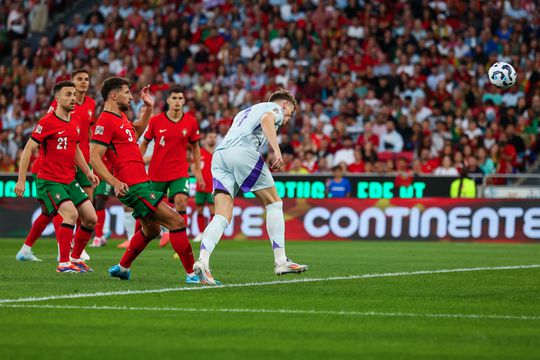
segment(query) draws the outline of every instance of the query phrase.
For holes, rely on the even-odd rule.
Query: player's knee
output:
[[[176,196],[174,200],[175,209],[178,211],[185,211],[187,207],[187,200],[182,196]]]
[[[74,225],[76,223],[78,216],[76,211],[66,211],[61,214],[60,214],[63,220],[61,221],[64,223],[70,224]]]
[[[94,229],[97,224],[98,218],[97,220],[97,216],[94,212],[94,214],[85,217],[81,219],[81,223],[87,228]]]
[[[158,237],[161,231],[159,224],[151,223],[153,224],[151,224],[144,226],[142,230],[144,235],[150,240],[154,239],[154,238]]]

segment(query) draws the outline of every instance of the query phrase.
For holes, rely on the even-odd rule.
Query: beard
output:
[[[118,103],[118,107],[120,111],[125,112],[129,109],[129,105],[127,104]]]

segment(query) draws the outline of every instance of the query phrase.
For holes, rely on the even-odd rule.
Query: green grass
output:
[[[57,308],[0,307],[0,350],[4,359],[31,358],[98,358],[147,359],[174,358],[258,358],[277,359],[281,356],[306,359],[352,358],[361,359],[538,359],[540,343],[540,269],[532,268],[370,278],[186,291],[63,299],[17,303],[17,305],[51,305]],[[212,258],[213,273],[226,284],[241,283],[425,270],[540,264],[540,245],[479,244],[469,243],[328,242],[291,242],[286,245],[291,258],[310,265],[309,273],[278,278],[273,273],[273,260],[270,245],[262,241],[223,241]],[[38,263],[18,263],[14,257],[22,241],[0,239],[0,299],[69,294],[183,287],[180,262],[172,259],[172,248],[159,249],[153,242],[134,264],[130,282],[107,278],[106,268],[119,260],[122,251],[113,246],[88,250],[92,257],[90,264],[97,272],[89,274],[55,274],[56,244],[50,240],[41,240],[34,248],[34,253],[45,261]],[[476,314],[478,318],[432,318],[421,314]],[[279,309],[320,312],[316,313],[281,313],[256,311]],[[491,319],[488,315],[536,317],[525,319]],[[145,309],[133,310],[117,309],[121,306],[143,308],[176,308],[164,311]],[[115,309],[65,308],[67,306],[109,306]],[[253,309],[249,313],[223,312],[219,309]],[[207,309],[203,311],[182,311],[186,308]],[[387,313],[409,313],[419,315],[407,316]],[[334,314],[338,311],[353,312],[348,314]]]

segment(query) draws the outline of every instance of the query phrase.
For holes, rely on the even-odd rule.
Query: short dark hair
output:
[[[72,71],[70,75],[71,79],[73,79],[77,74],[82,73],[86,73],[88,76],[89,74],[88,70],[87,70],[83,68],[78,68],[80,69],[76,69]]]
[[[105,79],[102,86],[101,90],[101,94],[103,98],[104,101],[106,101],[110,92],[112,91],[121,89],[123,85],[127,85],[129,88],[130,84],[130,83],[127,79],[119,77],[110,77],[106,79]]]
[[[75,84],[71,81],[62,81],[55,84],[53,91],[55,95],[63,88],[66,87],[75,87]]]
[[[178,85],[174,85],[169,89],[168,96],[170,96],[175,93],[181,93],[185,96],[186,95],[185,92],[184,88]]]
[[[288,90],[281,88],[270,95],[269,100],[267,101],[272,102],[279,100],[286,100],[292,103],[296,109],[298,103],[294,97]]]

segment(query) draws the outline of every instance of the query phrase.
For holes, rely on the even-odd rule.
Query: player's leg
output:
[[[189,195],[189,178],[181,178],[171,182],[169,188],[169,201],[174,204],[174,208],[180,215],[183,219],[187,228],[188,223],[187,212],[186,212]]]
[[[34,255],[32,251],[32,247],[36,241],[51,221],[53,217],[48,213],[46,207],[42,201],[40,201],[41,207],[41,213],[32,224],[31,228],[21,248],[16,256],[16,260],[21,261],[42,261]]]
[[[287,258],[285,251],[285,224],[283,210],[283,203],[277,193],[276,187],[273,184],[273,186],[254,191],[254,193],[258,199],[262,202],[266,209],[266,226],[274,254],[275,262],[275,273],[279,275],[290,273],[300,273],[307,270],[308,266],[295,263]]]
[[[200,192],[197,192],[195,196],[195,200],[197,216],[197,222],[199,233],[194,237],[193,241],[196,242],[200,242],[202,239],[202,234],[206,226],[206,223],[204,213],[204,206],[205,204],[204,193]]]
[[[57,239],[59,247],[59,264],[57,268],[57,272],[67,273],[72,272],[85,272],[78,267],[70,262],[70,257],[71,243],[73,236],[73,232],[78,216],[76,207],[70,199],[60,204],[57,210],[62,219],[62,223],[57,234]]]
[[[105,220],[106,215],[105,206],[109,196],[111,186],[105,181],[101,181],[94,191],[94,206],[98,220],[95,229],[95,235],[91,245],[91,247],[98,247],[106,245],[106,240],[103,235],[104,235],[103,231]]]
[[[171,244],[181,261],[188,277],[192,277],[194,275],[193,268],[194,261],[192,249],[187,236],[186,227],[184,221],[175,210],[174,210],[164,202],[160,202],[157,207],[156,210],[151,217],[151,219],[157,222],[169,230]]]
[[[74,245],[71,254],[71,260],[74,264],[87,272],[93,271],[81,258],[81,256],[92,235],[98,220],[97,215],[93,206],[88,198],[81,202],[76,206],[81,223],[75,234]]]
[[[133,217],[133,209],[128,207],[124,205],[124,226],[126,234],[127,239],[117,246],[119,248],[128,248],[130,240],[134,235],[137,232],[141,229],[140,222]]]

